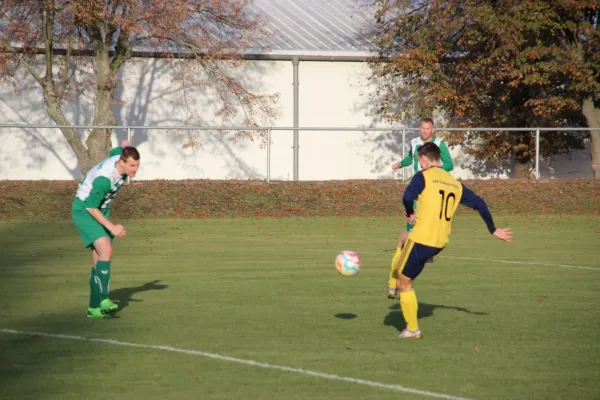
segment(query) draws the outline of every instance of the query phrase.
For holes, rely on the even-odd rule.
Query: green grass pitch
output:
[[[450,244],[415,282],[423,340],[401,341],[395,337],[404,324],[398,302],[385,298],[386,279],[397,236],[405,223],[398,217],[361,217],[123,221],[129,236],[115,242],[111,288],[113,298],[120,301],[122,309],[115,320],[88,320],[84,317],[89,294],[88,277],[91,260],[70,221],[54,222],[0,221],[0,391],[2,399],[349,399],[424,399],[427,395],[302,374],[301,369],[470,399],[600,399],[600,241],[598,216],[495,217],[498,227],[511,226],[516,240],[508,245],[488,235],[484,223],[475,215],[457,215]],[[109,343],[12,333],[7,330],[109,339],[148,346],[165,346],[293,368],[286,371],[149,347],[128,347]],[[361,273],[349,279],[336,274],[333,260],[340,250],[356,250],[362,261]]]

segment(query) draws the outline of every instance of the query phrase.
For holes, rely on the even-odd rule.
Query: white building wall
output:
[[[214,131],[194,134],[203,145],[200,149],[184,148],[185,139],[178,133],[164,129],[151,130],[133,130],[132,140],[142,154],[142,163],[137,179],[266,179],[267,155],[264,138],[240,139]],[[337,62],[299,62],[299,123],[301,127],[387,127],[375,113],[375,104],[369,97],[370,89],[367,85],[369,72],[367,63]],[[374,179],[403,176],[400,172],[393,174],[390,165],[402,157],[401,132],[351,132],[300,131],[299,176],[301,180]],[[173,75],[168,60],[138,59],[124,67],[123,84],[118,94],[121,104],[113,105],[119,125],[169,126],[186,124],[189,116],[181,91],[175,90],[171,79]],[[41,179],[58,180],[81,178],[75,157],[59,129],[9,128],[0,127],[0,179],[21,180]],[[291,127],[293,123],[293,67],[290,61],[247,61],[239,75],[252,89],[265,93],[278,93],[280,97],[277,107],[280,116],[269,123],[275,127]],[[47,115],[41,91],[34,83],[16,94],[10,88],[0,87],[0,124],[54,124]],[[293,176],[293,132],[274,130],[272,134],[271,161],[271,180],[291,180]],[[591,177],[589,149],[573,153],[570,157],[555,157],[550,166],[542,163],[542,177]],[[215,117],[215,94],[208,85],[201,90],[192,93],[193,104],[187,104],[210,125],[221,125]],[[75,124],[91,124],[93,111],[91,98],[81,98],[68,104],[67,118]],[[451,151],[455,160],[454,176],[464,178],[480,177],[487,178],[499,175],[466,169],[470,159],[457,148]],[[114,131],[113,144],[128,136],[125,128]],[[407,133],[406,143],[418,133]],[[509,169],[498,176],[511,175]]]

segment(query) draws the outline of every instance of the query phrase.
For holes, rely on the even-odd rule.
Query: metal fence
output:
[[[293,131],[294,135],[293,146],[293,180],[299,180],[298,172],[300,163],[299,142],[298,138],[301,131],[316,131],[333,132],[348,131],[371,132],[396,132],[402,135],[402,159],[406,154],[406,134],[412,132],[419,132],[420,128],[396,127],[377,128],[371,127],[272,127],[268,126],[256,127],[234,126],[158,126],[152,125],[148,126],[106,125],[68,125],[36,124],[0,124],[0,128],[18,128],[29,129],[33,128],[46,129],[70,128],[77,129],[113,129],[126,130],[129,141],[136,130],[223,131],[266,131],[266,182],[271,181],[271,144],[273,131]],[[600,131],[600,128],[545,128],[541,127],[489,128],[474,127],[466,128],[445,128],[436,128],[436,133],[457,131],[464,132],[530,132],[535,135],[535,163],[534,174],[536,179],[540,179],[540,132],[581,132]],[[406,179],[405,172],[403,168],[401,178]]]

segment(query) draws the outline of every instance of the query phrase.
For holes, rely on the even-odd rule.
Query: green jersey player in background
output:
[[[83,178],[79,184],[72,206],[72,219],[80,234],[85,247],[91,249],[93,261],[89,282],[90,286],[90,301],[87,313],[88,318],[112,318],[118,309],[118,305],[111,301],[109,297],[111,270],[110,266],[112,255],[112,238],[125,236],[126,232],[124,226],[110,222],[110,209],[109,205],[124,183],[127,177],[135,177],[139,167],[140,157],[138,150],[127,141],[123,141],[122,146],[112,150],[107,158],[92,168]]]
[[[435,136],[435,128],[432,118],[425,118],[421,120],[420,132],[420,136],[411,140],[409,154],[399,162],[392,165],[392,169],[396,171],[403,167],[413,166],[413,175],[421,170],[418,160],[418,149],[424,144],[428,142],[432,142],[440,148],[441,156],[441,168],[448,172],[452,171],[454,167],[452,159],[447,146],[442,139]],[[388,282],[387,295],[390,299],[394,299],[397,291],[396,286],[396,277],[392,268],[391,268]],[[406,237],[407,233],[411,231],[414,225],[407,223],[406,231],[401,234],[397,245],[401,247]],[[416,211],[416,200],[413,206]]]

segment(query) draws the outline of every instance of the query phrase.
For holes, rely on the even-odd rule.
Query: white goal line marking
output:
[[[111,339],[91,338],[71,335],[22,331],[10,329],[0,328],[0,332],[21,335],[38,335],[44,337],[99,343],[103,343],[121,346],[159,350],[203,357],[263,368],[288,372],[332,380],[343,381],[361,385],[380,388],[409,393],[430,397],[452,400],[469,400],[461,397],[405,387],[399,385],[387,384],[349,377],[334,375],[310,370],[277,365],[255,361],[226,356],[214,353],[185,349],[177,348],[169,346],[140,344],[127,342]]]
[[[528,261],[506,260],[466,257],[442,255],[438,257],[462,260],[482,261],[486,261],[504,263],[518,264],[531,265],[545,266],[565,268],[583,269],[588,270],[593,270],[600,271],[600,268],[596,267],[591,267],[581,266],[562,264],[556,264]]]

